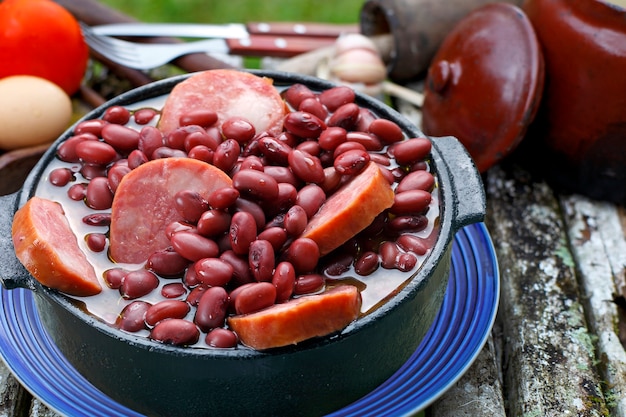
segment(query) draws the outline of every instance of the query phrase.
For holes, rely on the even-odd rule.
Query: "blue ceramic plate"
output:
[[[464,374],[481,350],[491,330],[498,306],[499,278],[496,256],[486,227],[482,223],[465,227],[456,234],[454,241],[449,286],[440,312],[424,340],[406,363],[389,380],[360,400],[330,415],[334,417],[357,416],[396,416],[412,414],[424,409],[438,398]],[[9,290],[0,287],[2,304],[0,318],[0,356],[22,385],[50,408],[63,415],[92,417],[97,416],[139,416],[141,415],[117,403],[96,389],[67,362],[47,334],[41,323],[30,291],[21,289]]]

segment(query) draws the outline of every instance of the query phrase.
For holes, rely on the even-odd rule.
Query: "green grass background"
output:
[[[155,0],[101,0],[102,3],[143,21],[150,22],[234,23],[242,23],[256,21],[313,21],[339,23],[359,23],[359,13],[365,0],[308,0],[304,1],[284,0]]]

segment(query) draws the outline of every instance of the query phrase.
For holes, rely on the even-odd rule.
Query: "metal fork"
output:
[[[81,28],[86,42],[92,50],[112,61],[130,68],[142,70],[146,70],[158,67],[167,63],[178,57],[191,53],[204,52],[220,53],[227,54],[228,50],[225,43],[221,40],[211,39],[191,42],[170,44],[147,44],[130,42],[102,35],[96,35],[89,26],[81,23]]]

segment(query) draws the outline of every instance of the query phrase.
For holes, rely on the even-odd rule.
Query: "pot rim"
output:
[[[413,275],[402,284],[402,288],[372,312],[357,319],[336,335],[313,339],[295,345],[261,351],[239,346],[232,349],[213,349],[181,347],[160,343],[143,336],[137,335],[117,329],[94,316],[81,308],[75,299],[56,290],[45,287],[33,279],[31,290],[37,295],[47,297],[87,324],[114,339],[122,340],[139,348],[175,355],[196,356],[199,360],[220,358],[234,360],[251,359],[263,356],[281,354],[293,354],[320,347],[350,336],[372,326],[381,318],[397,308],[421,290],[441,261],[445,261],[445,257],[456,231],[467,224],[476,222],[476,218],[460,219],[455,218],[459,201],[454,195],[454,179],[437,143],[430,138],[433,144],[430,165],[438,180],[439,200],[439,231],[435,244],[423,263]],[[58,146],[71,136],[76,125],[82,121],[101,117],[105,110],[114,105],[126,106],[145,100],[168,94],[175,85],[195,74],[189,73],[163,79],[141,86],[117,96],[91,111],[66,130],[50,147],[31,171],[17,197],[16,209],[22,206],[34,194],[46,167],[55,157]],[[373,111],[377,116],[392,120],[397,123],[408,137],[428,137],[404,116],[389,106],[378,100],[357,91],[354,102]],[[314,90],[321,91],[338,85],[334,83],[308,75],[270,70],[240,70],[272,79],[277,88],[302,83]],[[484,213],[476,215],[483,218]]]

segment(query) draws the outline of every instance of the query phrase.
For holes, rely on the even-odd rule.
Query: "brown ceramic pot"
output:
[[[600,198],[621,202],[626,201],[626,3],[592,0],[527,0],[522,7],[533,24],[544,54],[546,73],[545,89],[541,106],[527,139],[532,143],[532,161],[538,158],[549,179],[571,191],[581,192],[594,198]]]

